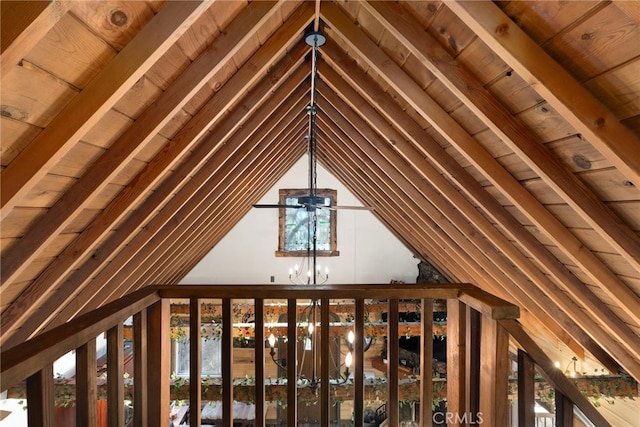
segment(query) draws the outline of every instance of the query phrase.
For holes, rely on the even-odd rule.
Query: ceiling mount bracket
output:
[[[309,46],[317,48],[317,47],[322,46],[324,45],[326,41],[326,37],[320,32],[316,31],[308,33],[305,37],[305,41]]]

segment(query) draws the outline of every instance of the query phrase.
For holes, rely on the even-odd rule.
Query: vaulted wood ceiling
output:
[[[311,66],[304,35],[317,28],[327,36],[318,63],[318,153],[321,164],[343,182],[418,257],[436,266],[454,282],[471,282],[522,307],[522,322],[536,338],[549,336],[581,355],[586,351],[612,371],[620,367],[640,380],[640,3],[623,1],[403,2],[140,1],[54,2],[2,1],[1,175],[2,227],[1,337],[4,349],[148,284],[177,283],[305,152]]]

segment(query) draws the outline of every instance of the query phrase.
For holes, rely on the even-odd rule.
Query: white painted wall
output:
[[[276,258],[278,226],[278,209],[252,209],[180,283],[187,284],[267,284],[273,275],[277,284],[289,283],[287,270],[299,261],[299,258]],[[350,283],[387,283],[392,279],[414,284],[418,273],[418,260],[369,211],[339,210],[337,220],[337,243],[340,255],[336,257],[319,257],[318,262],[322,267],[329,266],[331,284]],[[285,188],[306,188],[308,184],[307,171],[308,157],[304,156],[292,168],[265,196],[259,203],[278,203],[278,189]],[[334,176],[318,165],[317,188],[337,188],[338,205],[362,205]]]

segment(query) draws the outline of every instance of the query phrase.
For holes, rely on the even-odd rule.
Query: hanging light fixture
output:
[[[309,192],[307,196],[298,197],[296,208],[305,208],[307,213],[307,245],[306,256],[297,264],[289,270],[289,280],[295,284],[316,285],[324,283],[329,279],[328,267],[323,269],[317,262],[317,209],[332,208],[325,204],[324,197],[317,197],[317,156],[316,135],[317,93],[316,88],[318,47],[323,45],[326,40],[322,33],[315,31],[308,34],[305,38],[306,43],[312,47],[312,63],[310,103],[306,108],[309,123],[307,136],[308,144],[309,170],[308,179]],[[306,323],[306,329],[303,338],[303,352],[298,375],[296,379],[298,387],[308,387],[314,395],[321,384],[316,372],[318,364],[317,355],[316,329],[318,325],[316,317],[319,304],[318,300],[311,300],[309,306],[303,313],[301,323]],[[344,359],[344,365],[338,360],[339,367],[345,366],[344,372],[339,372],[337,377],[330,380],[334,384],[346,383],[351,375],[350,368],[353,358],[350,348]],[[283,369],[287,367],[287,358],[278,357],[276,349],[276,338],[272,333],[268,339],[271,358],[276,365]],[[308,351],[311,355],[311,375],[307,376],[303,374],[305,356]],[[278,206],[286,208],[292,206]],[[340,339],[337,344],[340,348]],[[348,336],[353,337],[353,332]]]

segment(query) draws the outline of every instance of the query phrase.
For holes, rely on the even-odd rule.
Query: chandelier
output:
[[[301,315],[301,320],[297,324],[306,324],[304,335],[302,337],[302,356],[298,364],[297,387],[302,388],[308,387],[312,394],[316,394],[320,386],[320,379],[316,373],[318,348],[316,339],[317,335],[316,327],[318,326],[316,315],[318,307],[318,300],[312,300],[310,304]],[[343,364],[340,361],[342,354],[340,350],[341,344],[340,340],[336,341],[338,359],[336,365],[337,374],[335,378],[330,378],[329,383],[336,385],[343,384],[350,380],[351,375],[350,368],[353,361],[352,350],[355,337],[353,331],[349,331],[346,339],[348,343],[347,346],[349,350],[345,355]],[[278,351],[276,351],[276,337],[271,333],[268,339],[271,359],[281,369],[286,370],[288,361],[286,357],[279,357]],[[310,354],[311,361],[311,371],[310,375],[304,374],[305,361],[307,354]],[[344,366],[344,371],[339,370]]]
[[[317,262],[317,244],[318,226],[317,210],[325,208],[331,209],[336,208],[325,204],[324,197],[317,197],[317,158],[316,135],[317,93],[316,88],[318,47],[323,45],[326,40],[322,33],[315,31],[308,34],[305,38],[305,42],[312,47],[312,63],[310,104],[305,108],[308,116],[308,152],[309,162],[308,185],[309,189],[308,194],[297,199],[297,205],[275,205],[280,208],[302,208],[307,210],[307,247],[305,257],[297,264],[289,270],[289,279],[293,284],[316,285],[324,283],[330,278],[328,268],[322,269]],[[302,338],[303,349],[296,380],[298,387],[308,387],[314,395],[321,384],[316,372],[318,364],[317,325],[318,300],[311,300],[309,306],[304,309],[297,324],[305,326]],[[342,365],[339,339],[338,344],[337,377],[330,380],[331,384],[340,384],[345,383],[349,380],[354,336],[352,330],[346,340],[351,343]],[[270,347],[270,355],[274,363],[282,369],[286,369],[287,359],[279,356],[276,350],[276,338],[272,333],[268,340]],[[308,375],[303,373],[305,360],[309,352],[312,372]],[[257,207],[276,207],[273,205],[253,205]],[[344,372],[339,371],[344,366]],[[294,312],[289,315],[298,315]]]

